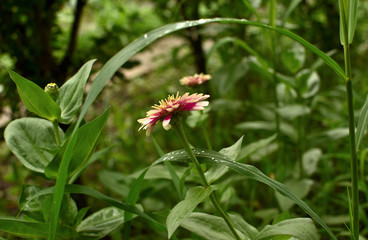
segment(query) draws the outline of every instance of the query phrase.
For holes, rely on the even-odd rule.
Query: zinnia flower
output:
[[[202,73],[198,74],[193,75],[195,76],[190,76],[184,77],[181,79],[180,80],[181,85],[199,85],[211,79],[211,76],[206,74],[206,75]]]
[[[179,96],[179,92],[177,92],[177,95],[170,95],[167,99],[159,101],[159,105],[155,104],[152,108],[155,108],[147,112],[146,117],[138,120],[138,122],[143,125],[138,129],[141,130],[142,129],[146,130],[146,135],[149,136],[158,121],[162,121],[163,128],[168,131],[171,127],[170,122],[172,118],[180,114],[185,111],[203,110],[205,106],[208,106],[209,102],[204,100],[210,97],[209,95],[197,94],[197,93],[190,95],[186,92],[183,96]]]

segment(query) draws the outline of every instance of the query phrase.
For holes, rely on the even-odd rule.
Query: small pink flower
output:
[[[179,96],[179,92],[177,92],[177,95],[170,95],[166,100],[161,100],[159,105],[155,104],[152,108],[155,108],[147,112],[146,117],[138,120],[138,122],[143,125],[138,129],[141,130],[142,129],[146,130],[146,135],[149,136],[158,121],[162,121],[163,128],[168,131],[171,127],[170,122],[173,117],[185,111],[203,110],[205,106],[208,106],[209,102],[204,100],[210,97],[209,95],[197,94],[197,93],[190,95],[186,92],[183,96]]]
[[[184,77],[181,79],[180,80],[181,85],[199,85],[211,79],[211,76],[206,74],[206,75],[202,73],[198,74],[193,75],[195,76],[190,76]]]

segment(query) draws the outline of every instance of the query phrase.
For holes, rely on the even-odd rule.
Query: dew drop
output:
[[[144,38],[147,39],[148,38],[148,34],[144,34]]]

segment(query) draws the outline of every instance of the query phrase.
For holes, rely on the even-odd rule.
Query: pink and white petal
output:
[[[163,128],[166,130],[169,130],[171,127],[171,125],[169,124],[171,120],[171,115],[167,115],[163,121],[162,126],[163,124]]]

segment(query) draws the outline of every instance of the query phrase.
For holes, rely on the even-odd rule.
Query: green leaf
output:
[[[317,148],[312,148],[303,154],[302,158],[302,162],[303,168],[305,173],[309,176],[316,172],[317,168],[317,165],[321,157],[322,153],[321,149]]]
[[[213,190],[213,188],[209,187],[206,189],[200,186],[199,186],[189,189],[184,200],[180,201],[171,211],[167,218],[166,223],[166,224],[168,231],[168,238],[170,239],[172,235],[175,231],[186,218],[190,215],[197,205],[204,201],[205,199],[209,197]]]
[[[345,37],[349,42],[349,36],[348,38],[349,32],[348,28],[349,26],[348,22],[349,18],[349,0],[339,0],[340,19],[340,26],[339,31],[340,29],[340,41],[341,45],[345,45]]]
[[[9,69],[8,70],[9,74],[12,79],[16,84],[19,95],[22,101],[29,111],[34,113],[43,118],[45,118],[51,121],[59,120],[61,111],[60,108],[52,98],[42,89],[36,84],[30,81]]]
[[[192,213],[181,223],[181,227],[182,227],[208,240],[233,240],[234,236],[226,224],[223,218],[203,213],[195,212],[197,213]],[[241,239],[249,239],[249,236],[244,234],[236,228],[236,230]]]
[[[22,221],[15,219],[4,218],[0,218],[0,230],[23,238],[47,238],[48,234],[48,224],[44,223],[36,222],[32,222]],[[78,237],[78,233],[70,227],[58,225],[55,234],[57,239],[72,239]]]
[[[88,79],[92,66],[95,60],[90,60],[81,67],[81,69],[60,88],[60,94],[57,100],[58,105],[59,104],[61,111],[61,116],[60,123],[68,124],[72,121],[79,111],[80,107],[82,104],[85,84]]]
[[[298,44],[294,44],[292,47],[285,50],[281,53],[281,59],[283,63],[290,72],[294,74],[298,72],[303,66],[305,61],[306,56],[305,52],[305,48],[301,46]]]
[[[77,226],[76,230],[79,234],[85,238],[100,239],[108,234],[117,228],[124,223],[124,211],[114,207],[107,207],[96,212],[89,216],[85,219]]]
[[[228,43],[232,43],[237,45],[239,46],[248,52],[256,58],[260,64],[264,69],[268,69],[268,65],[269,65],[266,60],[261,57],[257,52],[244,41],[233,37],[225,37],[215,42],[215,43],[208,52],[206,59],[207,59],[207,63],[209,62],[213,53],[219,48]]]
[[[248,121],[246,122],[240,123],[235,126],[237,129],[245,131],[248,130],[260,130],[275,131],[276,129],[275,123],[270,121]],[[281,122],[280,126],[281,130],[281,132],[289,137],[294,141],[298,140],[297,139],[297,133],[295,129],[291,124],[286,124],[288,123]]]
[[[149,169],[150,168],[146,168],[140,175],[133,183],[131,187],[128,195],[126,200],[126,204],[128,204],[134,206],[138,200],[143,182],[146,174]],[[129,238],[131,225],[130,222],[133,216],[131,213],[125,211],[124,216],[126,222],[124,225],[124,239],[128,240]]]
[[[316,71],[310,72],[310,69],[306,69],[298,73],[297,80],[300,84],[300,88],[299,90],[301,93],[302,97],[306,99],[312,97],[319,91],[320,83],[320,78]]]
[[[239,154],[239,160],[237,161],[243,161],[249,157],[254,153],[258,151],[258,150],[267,146],[275,140],[277,136],[276,134],[273,135],[267,138],[265,138],[249,144],[242,148]]]
[[[357,22],[357,20],[359,0],[350,0],[349,8],[348,27],[348,40],[349,44],[352,44],[356,28]]]
[[[232,214],[229,214],[230,217],[233,223],[235,228],[241,232],[246,236],[249,236],[250,239],[254,239],[254,237],[258,234],[258,230],[253,226],[246,222],[241,216]]]
[[[282,117],[290,121],[298,117],[310,114],[311,111],[310,108],[304,105],[298,104],[294,104],[292,105],[288,105],[281,107],[276,110],[279,114]]]
[[[313,183],[313,181],[309,179],[303,179],[299,180],[295,179],[292,179],[287,181],[286,180],[285,184],[295,196],[301,199],[305,197],[310,191]],[[285,211],[289,210],[293,205],[297,203],[293,200],[277,192],[275,192],[276,198],[282,210]]]
[[[234,87],[239,80],[243,77],[244,77],[247,72],[249,68],[247,64],[243,61],[237,61],[233,60],[235,61],[230,61],[229,63],[225,64],[212,75],[212,80],[210,81],[212,85],[221,96],[223,96],[228,93],[231,89],[234,89]]]
[[[160,223],[145,213],[140,209],[134,206],[128,205],[123,202],[119,201],[115,199],[105,195],[93,189],[80,185],[73,184],[71,185],[65,185],[65,193],[76,194],[82,194],[87,195],[102,201],[110,205],[120,209],[137,215],[149,221],[150,222],[161,231],[166,231],[166,228]],[[39,198],[40,196],[52,194],[56,187],[51,187],[42,190],[38,192],[29,198],[28,201],[32,201],[35,198]]]
[[[367,128],[368,122],[368,94],[365,102],[361,110],[360,114],[356,131],[356,140],[355,138],[356,144],[356,150],[358,151],[362,140]]]
[[[53,126],[51,122],[43,119],[35,118],[20,118],[9,123],[5,130],[4,135],[7,144],[16,157],[21,161],[24,166],[33,171],[43,173],[46,167],[52,159],[58,148],[55,139]],[[59,127],[59,133],[62,139],[64,135],[64,133]]]
[[[215,165],[210,168],[205,174],[205,176],[209,184],[213,183],[214,182],[220,178],[228,171],[228,167],[219,165]],[[230,147],[221,149],[219,152],[227,157],[232,160],[235,161],[240,153],[243,139],[243,137],[241,137],[236,143],[231,146]]]
[[[40,222],[44,222],[44,218],[41,209],[42,211],[42,206],[44,201],[47,196],[45,195],[41,196],[37,198],[32,198],[33,196],[43,188],[35,186],[29,185],[23,185],[22,188],[21,194],[19,198],[19,205],[20,211],[32,219],[33,219]]]
[[[98,140],[102,132],[107,121],[108,117],[110,113],[110,107],[101,115],[95,119],[87,123],[78,129],[77,144],[74,148],[70,165],[69,175],[71,176],[73,175],[86,165],[88,161],[92,155],[96,146]],[[47,167],[45,171],[46,176],[50,178],[56,177],[62,156],[66,147],[67,143],[65,143],[61,151],[61,154],[57,154]]]
[[[259,240],[270,237],[274,236],[283,235],[289,235],[296,238],[300,240],[317,240],[319,239],[316,227],[314,225],[312,220],[307,218],[296,218],[282,221],[274,225],[268,225],[263,228],[256,236],[253,240]]]
[[[215,164],[219,164],[227,166],[243,175],[255,180],[263,183],[269,186],[285,197],[296,203],[300,207],[308,214],[319,224],[325,229],[332,239],[336,240],[336,238],[332,232],[316,213],[303,201],[298,197],[293,194],[288,187],[283,184],[272,179],[253,166],[236,162],[217,152],[209,150],[199,149],[193,149],[193,152],[200,162],[200,163]],[[181,150],[177,150],[169,153],[154,162],[152,165],[155,165],[165,161],[176,161],[180,162],[182,161],[189,162],[191,161],[185,151]],[[173,158],[169,157],[171,156],[176,156]]]

